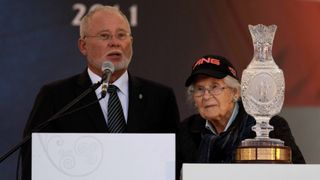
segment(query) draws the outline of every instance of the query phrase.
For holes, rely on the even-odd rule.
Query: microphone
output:
[[[102,80],[102,86],[101,97],[104,98],[106,96],[107,90],[108,85],[107,85],[109,81],[111,76],[115,69],[113,63],[109,61],[105,61],[105,63],[104,61],[101,68],[103,73]]]

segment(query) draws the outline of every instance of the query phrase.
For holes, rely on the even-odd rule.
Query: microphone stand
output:
[[[48,126],[50,123],[51,122],[59,118],[65,114],[62,113],[65,113],[67,111],[85,97],[90,93],[96,90],[104,81],[103,77],[101,81],[96,83],[91,86],[77,97],[65,106],[59,111],[52,116],[46,121],[45,121],[37,126],[32,130],[32,132],[41,130],[42,129]],[[31,139],[31,134],[23,138],[23,140],[12,148],[6,153],[2,156],[0,158],[0,163],[1,163],[12,154],[19,149],[23,145]]]

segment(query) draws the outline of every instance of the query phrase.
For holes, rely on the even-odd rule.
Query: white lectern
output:
[[[175,138],[174,134],[119,134],[67,133],[32,133],[32,180],[104,180],[108,179],[113,180],[175,180]]]

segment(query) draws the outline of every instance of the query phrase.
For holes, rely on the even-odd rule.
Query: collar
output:
[[[235,103],[235,104],[231,117],[230,117],[226,126],[223,132],[224,132],[229,128],[236,118],[237,115],[239,111],[239,107],[238,103]],[[210,122],[206,120],[206,122],[205,127],[210,130],[210,131],[216,135],[217,135],[215,128],[213,127],[211,123],[208,123]]]
[[[124,74],[123,74],[114,82],[112,84],[118,87],[120,93],[121,93],[127,97],[128,97],[129,76],[127,71],[126,70]],[[101,77],[96,74],[89,69],[88,67],[87,70],[87,71],[92,83],[94,84],[95,83],[99,82],[101,79]],[[101,85],[100,87],[96,89],[96,93],[99,94],[101,94]]]
[[[120,92],[128,98],[129,80],[128,72],[126,70],[124,74],[123,74],[114,82],[112,84],[118,87],[119,91]]]

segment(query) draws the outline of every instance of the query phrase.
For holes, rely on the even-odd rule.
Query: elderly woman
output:
[[[249,115],[245,111],[240,99],[240,85],[235,68],[226,58],[219,56],[209,55],[201,58],[194,63],[191,74],[185,84],[188,89],[188,94],[189,98],[194,104],[199,114],[195,114],[189,117],[182,122],[180,128],[180,132],[178,135],[178,164],[185,163],[230,163],[235,161],[235,151],[242,140],[255,137],[255,133],[250,128],[255,124],[255,120]],[[287,122],[279,116],[275,116],[270,120],[270,124],[274,126],[274,130],[270,134],[271,137],[280,139],[284,141],[286,145],[292,149],[292,163],[306,163],[299,149],[294,140]]]

